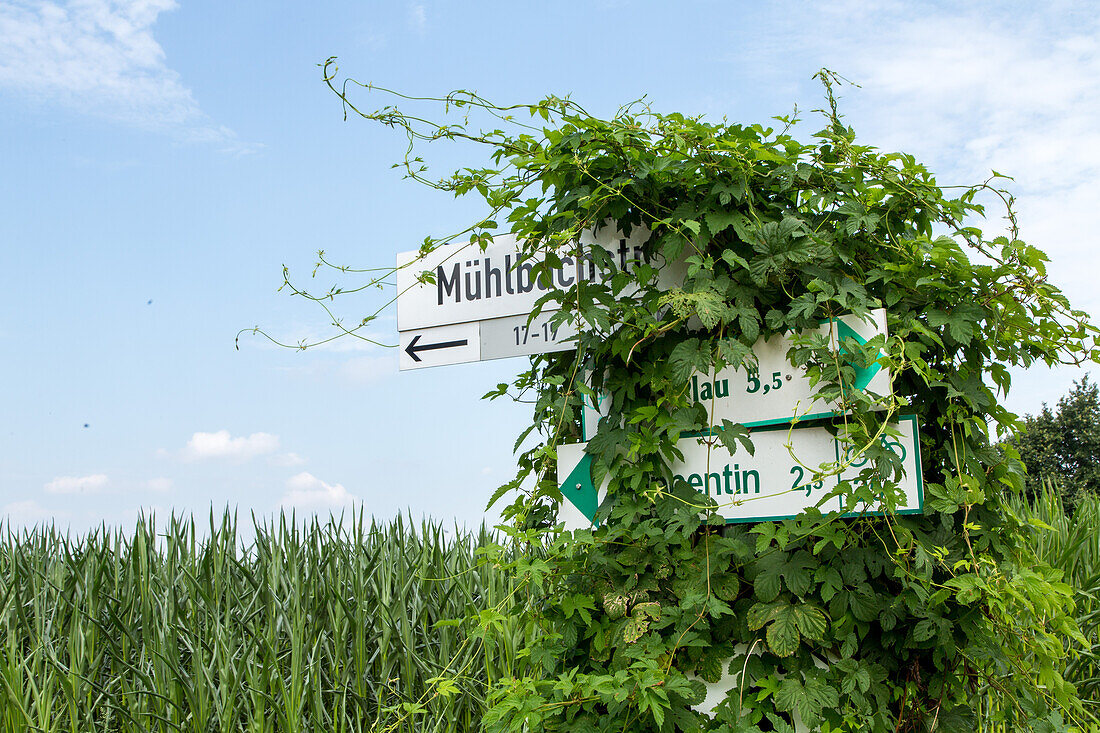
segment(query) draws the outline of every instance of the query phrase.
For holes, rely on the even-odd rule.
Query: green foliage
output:
[[[646,232],[645,266],[622,272],[597,248],[588,252],[606,276],[547,293],[540,306],[582,326],[575,352],[535,357],[528,371],[490,395],[525,394],[533,401],[532,447],[522,452],[506,516],[517,542],[547,535],[550,555],[530,577],[544,592],[538,620],[544,631],[530,651],[532,671],[496,682],[485,724],[489,731],[789,731],[801,725],[820,731],[1063,730],[1091,724],[1073,688],[1060,673],[1067,638],[1081,639],[1072,617],[1073,591],[1026,544],[1026,528],[1004,499],[1023,487],[1023,470],[1013,451],[997,451],[986,426],[1015,424],[993,390],[1008,393],[1010,367],[1093,360],[1095,330],[1046,277],[1044,253],[1019,239],[1009,195],[988,182],[947,193],[913,157],[863,146],[837,112],[830,73],[819,75],[826,88],[825,128],[805,140],[791,134],[795,119],[780,118],[782,130],[659,113],[635,103],[602,120],[563,98],[503,109],[464,91],[437,101],[463,116],[457,123],[434,123],[391,107],[360,113],[329,62],[325,78],[349,110],[405,132],[411,147],[403,166],[410,177],[445,191],[484,197],[489,213],[465,231],[474,247],[501,228],[516,233],[538,276],[546,276],[564,256],[577,257],[583,232],[606,226]],[[924,515],[847,518],[815,510],[781,522],[726,526],[709,500],[670,472],[681,434],[712,429],[682,389],[687,374],[745,364],[757,338],[802,331],[825,319],[882,307],[888,314],[889,339],[851,349],[851,361],[837,361],[823,338],[798,338],[787,359],[807,373],[821,398],[844,404],[843,438],[868,459],[859,480],[839,486],[851,498],[882,493],[894,509],[896,459],[879,441],[884,420],[900,413],[920,416],[926,495]],[[596,481],[610,480],[597,529],[561,533],[550,518],[561,496],[552,478],[556,445],[580,439],[578,417],[586,374],[611,407],[588,446]],[[440,180],[429,180],[415,144],[442,138],[487,145],[494,169],[468,168]],[[855,370],[875,363],[891,370],[894,397],[877,396],[853,387]],[[707,682],[727,672],[737,681],[712,717],[696,712]],[[1010,229],[989,239],[973,224],[989,201],[1006,204]],[[663,290],[654,274],[660,263],[683,262],[684,281]],[[752,435],[729,424],[726,448],[744,447]],[[506,129],[475,130],[479,118]]]
[[[1047,481],[1031,498],[1017,497],[1012,502],[1013,509],[1028,526],[1029,539],[1039,559],[1063,573],[1062,580],[1074,588],[1077,621],[1085,642],[1066,638],[1068,654],[1064,677],[1076,687],[1081,697],[1092,711],[1100,711],[1100,497],[1093,493],[1074,492],[1081,498],[1071,515],[1062,501],[1063,492]]]
[[[477,558],[495,539],[489,532],[447,534],[436,524],[411,525],[400,519],[388,525],[337,522],[298,524],[288,517],[272,524],[256,524],[246,542],[229,514],[206,529],[175,518],[163,529],[143,520],[132,534],[100,530],[78,539],[46,526],[20,536],[8,533],[0,543],[0,731],[35,731],[283,733],[298,731],[454,733],[480,731],[487,684],[523,672],[522,654],[531,628],[522,618],[493,616],[496,605],[513,605],[516,589],[507,576]],[[474,636],[451,620],[479,614],[491,634]]]
[[[1100,494],[1100,388],[1086,376],[1067,394],[1058,400],[1056,413],[1045,405],[1038,415],[1024,417],[1023,428],[1011,441],[1029,472],[1025,482],[1030,495],[1039,494],[1045,481],[1054,481],[1071,507],[1077,503],[1080,493]]]

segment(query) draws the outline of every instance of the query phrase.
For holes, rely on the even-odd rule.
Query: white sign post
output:
[[[732,455],[713,437],[682,438],[677,445],[685,458],[671,467],[676,477],[685,481],[701,495],[714,499],[718,505],[717,513],[729,523],[753,522],[791,518],[816,504],[842,481],[858,482],[858,475],[867,465],[867,459],[860,455],[845,455],[846,443],[822,427],[794,427],[752,432],[754,455],[742,450]],[[591,456],[584,452],[585,443],[558,446],[558,480],[564,500],[559,518],[570,529],[591,527],[596,509],[606,493],[606,484],[597,490],[591,480]],[[923,489],[917,420],[915,416],[903,416],[892,425],[901,435],[882,438],[883,444],[902,460],[903,475],[898,484],[905,496],[905,502],[895,510],[900,514],[920,513],[923,509]],[[843,496],[834,496],[818,508],[825,513],[839,511],[849,516],[882,513],[882,505],[846,505]],[[840,473],[819,478],[814,475],[821,467],[829,464],[845,466]]]
[[[751,428],[835,416],[841,411],[839,405],[826,403],[814,398],[814,388],[803,371],[792,366],[786,356],[793,343],[790,335],[777,335],[767,340],[761,339],[752,347],[758,363],[756,370],[727,368],[712,375],[695,374],[685,387],[692,402],[700,403],[707,411],[712,425],[720,425],[725,418]],[[843,360],[843,342],[850,337],[861,344],[887,332],[885,309],[878,309],[870,312],[871,320],[865,321],[853,315],[845,315],[819,325],[816,331],[829,337],[830,347]],[[890,371],[873,364],[856,370],[855,387],[883,396],[892,394]],[[608,405],[602,401],[597,407],[586,399],[582,412],[583,440],[588,441],[595,435],[599,419],[608,413]]]
[[[575,347],[576,326],[567,323],[555,328],[550,325],[553,310],[544,310],[533,322],[528,322],[536,302],[552,290],[566,290],[584,282],[599,281],[602,275],[591,258],[561,254],[562,267],[550,272],[550,282],[540,282],[530,271],[541,259],[537,256],[520,262],[520,244],[513,235],[496,236],[485,250],[472,243],[443,244],[421,259],[419,252],[401,253],[397,261],[397,313],[401,370],[569,350]],[[586,251],[597,245],[608,252],[618,269],[628,269],[642,258],[642,247],[649,233],[636,227],[629,238],[610,226],[582,237],[581,242]],[[423,271],[433,272],[435,283],[418,281]]]

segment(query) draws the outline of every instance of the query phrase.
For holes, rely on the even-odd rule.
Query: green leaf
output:
[[[817,566],[817,562],[810,553],[804,550],[800,550],[789,558],[781,571],[788,589],[800,597],[806,595],[812,585],[814,570]]]
[[[813,605],[802,604],[793,607],[793,612],[798,629],[803,637],[812,640],[822,640],[827,627],[827,619],[823,611]]]
[[[839,704],[839,695],[835,689],[814,676],[808,676],[804,682],[793,676],[788,676],[783,682],[776,694],[776,705],[780,710],[797,713],[804,724],[815,730],[820,725],[823,711],[835,709]]]
[[[781,589],[781,583],[782,573],[785,567],[785,559],[781,553],[775,552],[760,559],[757,564],[759,571],[754,580],[754,588],[757,598],[763,601],[772,601],[777,598]]]
[[[913,629],[913,639],[920,644],[931,639],[937,634],[937,628],[935,623],[928,619],[923,619],[917,623]]]
[[[865,583],[864,586],[858,589],[847,592],[847,599],[852,612],[856,619],[862,622],[870,622],[877,618],[880,606],[878,600],[875,595]]]
[[[740,212],[736,210],[730,211],[716,211],[708,212],[704,217],[708,227],[713,235],[716,235],[736,222],[746,223],[744,215]]]
[[[753,631],[761,629],[769,622],[774,619],[777,613],[790,605],[784,601],[770,603],[755,603],[749,610],[746,616],[746,623],[748,628]]]
[[[789,605],[775,612],[774,619],[768,627],[765,635],[768,646],[777,656],[784,657],[793,654],[797,649],[800,643],[800,634],[794,608]]]
[[[749,262],[731,249],[725,249],[721,255],[722,259],[735,268],[749,269]]]
[[[740,580],[736,574],[727,572],[716,575],[711,581],[711,590],[718,598],[727,601],[731,601],[736,598],[740,589]]]
[[[669,363],[673,371],[672,378],[680,382],[687,382],[694,373],[705,373],[709,370],[711,362],[711,353],[710,346],[696,338],[690,338],[682,341],[673,348],[669,358]]]
[[[742,425],[733,423],[728,420],[723,420],[719,430],[716,433],[718,438],[721,443],[731,455],[736,453],[739,447],[748,452],[750,456],[755,454],[755,447],[752,441],[750,432]]]

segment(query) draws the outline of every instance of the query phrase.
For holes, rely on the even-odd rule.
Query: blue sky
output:
[[[509,104],[565,93],[598,114],[645,95],[657,109],[751,122],[821,104],[813,73],[824,65],[862,85],[843,90],[843,109],[865,143],[917,154],[946,184],[978,181],[992,168],[1015,177],[1023,237],[1052,256],[1051,275],[1078,307],[1100,314],[1100,244],[1093,220],[1100,203],[1100,12],[1091,3],[725,3],[568,2],[555,4],[430,2],[316,3],[95,0],[50,3],[0,0],[0,343],[0,515],[16,526],[52,519],[74,528],[130,522],[143,509],[205,512],[228,505],[265,514],[283,507],[311,513],[356,506],[383,518],[404,510],[448,520],[478,522],[488,493],[510,475],[512,441],[527,419],[526,406],[480,401],[479,396],[523,367],[516,359],[397,374],[395,351],[342,343],[313,352],[281,350],[252,337],[234,351],[234,333],[257,324],[290,341],[326,334],[324,314],[278,292],[283,264],[307,280],[318,248],[340,264],[383,266],[430,235],[462,228],[482,211],[474,201],[457,201],[404,182],[389,165],[399,159],[404,141],[390,130],[342,117],[339,103],[321,82],[318,64],[335,55],[347,75],[418,95],[468,88]],[[1040,369],[1019,376],[1009,406],[1028,413],[1064,394],[1081,371]],[[468,151],[432,146],[429,159],[441,175]],[[375,297],[339,303],[349,321],[374,310]],[[392,317],[373,332],[393,344],[396,336]]]

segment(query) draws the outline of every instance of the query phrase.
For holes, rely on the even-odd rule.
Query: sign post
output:
[[[757,453],[732,455],[711,435],[680,438],[684,459],[672,467],[675,475],[718,503],[718,513],[731,523],[790,518],[812,506],[849,515],[881,512],[881,505],[845,506],[843,495],[823,499],[842,481],[856,481],[863,463],[840,455],[845,442],[821,427],[788,424],[840,415],[842,406],[817,399],[807,375],[790,364],[786,355],[795,342],[790,335],[778,335],[755,344],[756,370],[727,368],[712,375],[694,374],[686,387],[693,401],[705,405],[713,425],[727,419],[757,429],[752,438]],[[603,275],[588,256],[560,256],[561,265],[541,281],[530,272],[539,259],[524,259],[515,236],[495,237],[484,250],[474,244],[444,244],[430,253],[408,252],[397,256],[399,367],[405,370],[575,349],[576,324],[553,325],[553,308],[531,318],[536,303],[551,291],[602,281]],[[558,446],[558,480],[562,492],[561,519],[571,528],[591,526],[604,491],[591,483],[591,456],[583,451],[608,409],[586,403],[581,414],[584,443]],[[922,512],[923,494],[916,417],[909,416],[892,424],[901,436],[884,443],[902,459],[903,476],[898,485],[906,498],[898,513]],[[849,338],[861,345],[886,334],[886,313],[878,308],[866,320],[850,314],[820,324],[815,332],[827,336],[832,351],[840,357]],[[635,229],[629,238],[610,226],[582,238],[580,252],[603,248],[618,268],[628,270],[640,260],[648,233]],[[884,396],[892,394],[890,372],[876,363],[856,370],[855,387]],[[680,268],[655,265],[666,287],[673,284]],[[829,474],[827,467],[843,467]]]

